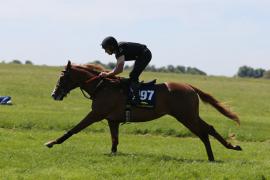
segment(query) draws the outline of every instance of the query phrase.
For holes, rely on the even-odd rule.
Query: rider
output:
[[[117,42],[117,41],[114,37],[110,36],[108,37],[107,37],[103,40],[101,45],[105,52],[110,55],[115,54],[115,57],[117,60],[116,66],[112,71],[108,72],[104,72],[100,73],[101,78],[102,77],[106,77],[116,75],[122,72],[123,70],[125,61],[128,61],[135,60],[134,66],[132,70],[129,75],[130,79],[130,88],[133,92],[133,96],[132,100],[134,104],[137,104],[139,100],[139,77],[142,72],[149,63],[152,57],[151,51],[148,49],[146,45],[132,42]]]

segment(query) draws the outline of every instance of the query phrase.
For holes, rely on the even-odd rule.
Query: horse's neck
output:
[[[85,70],[81,69],[77,70],[79,69],[75,69],[76,79],[79,83],[80,84],[82,84],[96,75],[92,74],[89,72]]]

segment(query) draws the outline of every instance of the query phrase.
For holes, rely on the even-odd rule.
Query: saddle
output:
[[[156,79],[152,80],[153,81],[145,82],[143,81],[139,83],[139,101],[138,103],[134,105],[132,102],[133,94],[131,91],[129,84],[129,79],[125,79],[127,78],[121,80],[121,83],[125,90],[125,94],[127,95],[127,100],[126,104],[130,106],[130,107],[133,106],[141,108],[151,108],[151,109],[155,108],[155,101],[156,97],[155,88]]]
[[[139,83],[139,101],[136,105],[132,104],[133,93],[132,93],[130,88],[129,85],[129,80],[127,79],[121,79],[122,83],[123,83],[126,90],[125,93],[126,91],[127,98],[125,110],[125,118],[126,122],[129,122],[131,118],[131,107],[136,107],[140,108],[153,109],[155,108],[156,98],[156,89],[155,82],[156,84],[156,79],[153,80],[149,82],[143,82],[143,81]]]

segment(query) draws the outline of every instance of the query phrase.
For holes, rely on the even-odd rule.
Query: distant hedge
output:
[[[176,66],[171,65],[160,67],[159,68],[154,66],[155,65],[148,65],[145,70],[147,71],[154,72],[160,72],[177,73],[190,74],[203,75],[207,75],[206,73],[199,69],[194,67],[187,67],[178,65]],[[113,69],[115,67],[116,63],[109,62],[108,64],[104,64],[97,60],[89,63],[99,64],[103,66],[108,69]],[[129,70],[133,68],[133,66],[130,66],[126,65],[125,68],[127,70]]]
[[[267,77],[267,76],[266,72],[269,74],[269,71],[267,71],[266,70],[261,68],[255,69],[251,67],[247,66],[242,66],[238,69],[237,76],[240,77],[247,77],[258,78]]]
[[[23,62],[19,60],[15,59],[9,62],[6,62],[9,64],[23,64]],[[32,61],[28,60],[26,60],[24,64],[33,65]],[[0,62],[0,63],[5,64],[7,63],[3,60]]]

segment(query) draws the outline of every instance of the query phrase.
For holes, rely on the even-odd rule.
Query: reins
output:
[[[99,77],[101,76],[97,75],[84,82],[84,84],[88,84],[100,78],[102,79],[97,83],[98,84],[94,87],[96,88],[94,89],[92,94],[93,95],[87,96],[87,95],[81,87],[80,86],[81,91],[85,98],[90,99],[92,99],[92,96],[94,96],[95,93],[100,86],[104,81],[105,78],[103,77]]]
[[[91,96],[87,96],[87,95],[81,87],[80,88],[80,89],[85,98],[90,99],[92,99]]]
[[[95,76],[85,81],[83,84],[88,84],[94,81],[95,80],[96,80],[101,77],[97,75],[98,76]],[[92,96],[91,95],[87,96],[87,95],[83,89],[82,88],[81,86],[80,89],[85,98],[90,99],[92,99]],[[103,78],[97,85],[95,88],[93,92],[95,92],[98,87],[99,86],[100,86],[103,81]]]
[[[85,84],[91,83],[93,81],[101,77],[98,75],[95,76],[85,81]]]
[[[98,75],[95,76],[85,81],[83,84],[88,84],[100,78],[102,79],[97,83],[98,84],[94,87],[96,88],[92,91],[94,92],[90,94],[93,94],[88,96],[87,95],[85,92],[86,91],[81,88],[83,87],[80,87],[80,89],[85,98],[89,99],[93,99],[92,95],[93,97],[94,95],[97,90],[101,85],[104,81],[105,79],[109,79],[108,78],[101,77]],[[120,81],[120,78],[116,78],[115,80],[110,79],[112,82]]]

